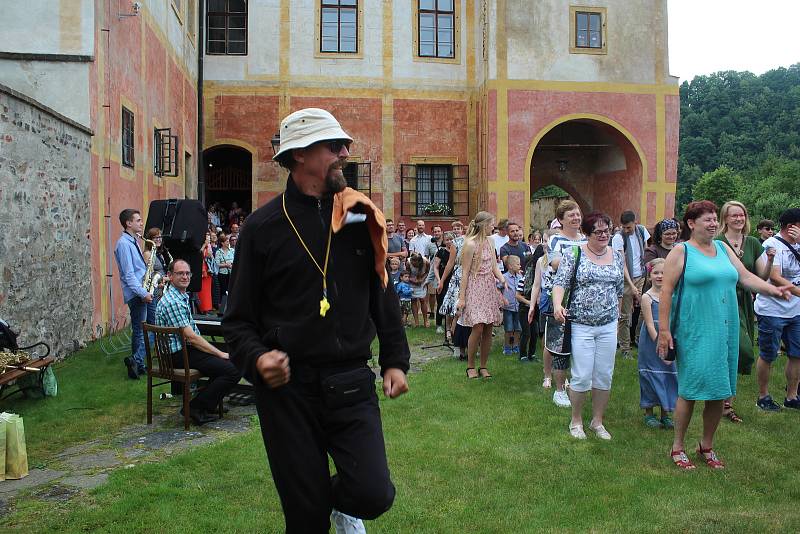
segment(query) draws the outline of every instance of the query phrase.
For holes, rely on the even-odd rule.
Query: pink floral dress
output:
[[[477,324],[499,324],[501,318],[500,309],[502,302],[502,297],[496,285],[496,280],[493,273],[493,267],[496,263],[495,249],[491,242],[486,238],[474,254],[480,258],[479,263],[474,255],[465,292],[465,305],[461,322],[466,326],[471,327]]]

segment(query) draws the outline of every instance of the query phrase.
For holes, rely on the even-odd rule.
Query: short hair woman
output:
[[[682,469],[695,469],[685,452],[685,437],[696,401],[704,401],[702,437],[697,448],[698,457],[713,469],[722,469],[725,465],[713,448],[713,439],[722,415],[724,400],[735,395],[739,352],[739,317],[736,296],[737,283],[752,291],[779,297],[788,298],[788,287],[777,288],[748,271],[730,247],[714,239],[718,231],[717,206],[709,200],[689,203],[683,218],[685,243],[674,248],[666,258],[659,310],[659,328],[657,350],[659,357],[666,359],[670,348],[675,347],[678,378],[678,398],[674,415],[674,437],[670,456],[675,465]],[[677,320],[674,339],[670,327]],[[672,313],[679,297],[680,309]],[[680,280],[680,296],[674,291]]]

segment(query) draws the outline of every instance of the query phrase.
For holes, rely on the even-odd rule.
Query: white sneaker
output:
[[[453,347],[453,356],[455,359],[459,359],[460,355],[460,348],[458,347]]]
[[[569,424],[569,432],[571,436],[577,439],[581,440],[585,440],[587,437],[583,429],[583,425],[577,425]]]
[[[611,434],[607,431],[603,425],[593,426],[590,424],[589,428],[595,433],[597,437],[603,440],[611,440],[612,438]]]
[[[567,394],[566,391],[560,391],[556,390],[553,395],[553,401],[557,406],[562,407],[571,407],[571,403]]]
[[[436,333],[439,334],[443,334],[444,332],[443,327],[439,326],[436,329]]]
[[[366,534],[366,530],[362,520],[345,514],[334,509],[331,514],[331,518],[335,528],[335,532],[338,534]]]

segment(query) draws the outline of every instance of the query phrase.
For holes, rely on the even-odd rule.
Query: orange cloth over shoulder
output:
[[[367,196],[347,186],[343,191],[334,195],[332,219],[332,228],[334,233],[338,233],[344,225],[347,212],[360,203],[364,208],[364,213],[367,217],[366,221],[374,252],[374,264],[375,270],[385,289],[387,287],[389,278],[386,269],[386,262],[388,255],[388,240],[386,230],[386,221],[383,213]]]

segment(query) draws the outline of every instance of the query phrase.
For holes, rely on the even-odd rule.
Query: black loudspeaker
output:
[[[199,251],[204,243],[206,233],[208,229],[208,216],[206,210],[201,202],[191,199],[163,199],[152,201],[149,207],[145,230],[154,227],[161,228],[165,245],[168,241],[174,246],[179,242],[182,248],[191,248]]]
[[[206,210],[201,202],[191,199],[163,199],[152,201],[149,207],[145,230],[155,227],[161,229],[163,244],[169,252],[173,259],[182,259],[188,262],[193,275],[187,291],[194,292],[200,292],[202,283],[202,267],[203,259],[201,251],[208,227],[208,218]]]

